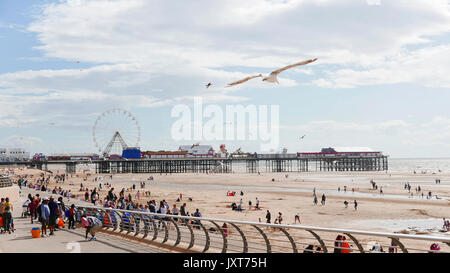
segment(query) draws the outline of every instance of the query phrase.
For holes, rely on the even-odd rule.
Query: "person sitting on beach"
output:
[[[200,217],[201,219],[202,215],[197,207],[195,214],[194,212],[193,217]],[[200,229],[200,220],[198,220],[194,222],[196,226],[196,228]]]
[[[348,201],[345,200],[344,202],[345,208],[348,208]]]
[[[309,245],[304,249],[303,253],[314,253],[313,250],[314,252],[314,247],[313,245]]]
[[[337,235],[337,236],[334,243],[334,251],[332,252],[337,253],[342,253],[342,240],[343,242],[342,237],[344,236],[340,235]]]
[[[224,232],[225,237],[228,237],[228,227],[226,223],[225,222],[222,226],[223,234]]]
[[[282,224],[282,219],[283,221],[282,214],[280,211],[279,214],[277,218],[278,220],[278,224]]]
[[[235,202],[234,201],[231,205],[232,210],[237,210],[237,206]]]
[[[429,253],[436,253],[440,251],[440,247],[439,244],[435,243],[431,244]]]

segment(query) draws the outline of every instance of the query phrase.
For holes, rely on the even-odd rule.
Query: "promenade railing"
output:
[[[11,187],[13,185],[13,181],[9,177],[3,176],[0,175],[0,188],[9,187]]]
[[[450,237],[440,236],[432,236],[364,231],[358,230],[316,227],[297,225],[285,225],[221,219],[162,214],[91,206],[76,206],[77,215],[92,216],[99,218],[103,224],[103,229],[141,239],[164,246],[172,248],[176,251],[182,251],[216,253],[273,253],[277,252],[286,253],[328,253],[338,252],[345,253],[349,252],[356,253],[414,253],[427,252],[450,253]],[[430,245],[437,244],[440,250],[430,250]]]

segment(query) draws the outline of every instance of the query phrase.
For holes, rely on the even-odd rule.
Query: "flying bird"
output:
[[[273,71],[269,74],[269,76],[263,78],[262,81],[265,81],[275,83],[279,83],[277,78],[278,74],[286,70],[294,67],[308,64],[313,62],[317,60],[317,58],[316,58],[293,64],[286,66],[277,70]]]
[[[192,145],[191,148],[192,149],[195,147],[200,145],[200,143],[196,143]]]
[[[260,74],[251,76],[245,78],[228,84],[226,87],[230,87],[236,85],[241,84],[250,80],[254,78],[261,77],[262,77],[262,74]]]
[[[300,137],[300,140],[305,139],[303,138],[307,135],[304,135]]]
[[[212,84],[210,81],[206,86],[206,88],[209,88]]]

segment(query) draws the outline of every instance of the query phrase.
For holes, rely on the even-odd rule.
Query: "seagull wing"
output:
[[[257,77],[262,77],[262,74],[260,74],[256,75],[250,76],[240,80],[230,83],[229,83],[227,87],[233,86],[236,85],[241,84],[250,80]]]
[[[317,58],[313,58],[315,59],[312,59],[289,65],[279,69],[271,72],[271,76],[273,74],[277,74],[281,73],[281,72],[294,67],[308,64],[313,62],[317,60]]]

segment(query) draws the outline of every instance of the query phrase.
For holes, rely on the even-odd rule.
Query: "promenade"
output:
[[[85,240],[85,228],[78,228],[74,230],[62,229],[56,231],[55,235],[43,238],[32,238],[30,230],[34,227],[40,227],[40,223],[36,221],[32,225],[29,217],[25,218],[21,218],[22,210],[22,206],[30,192],[34,196],[37,192],[43,197],[49,197],[50,193],[40,192],[23,187],[20,197],[18,202],[13,203],[14,212],[13,210],[14,223],[16,231],[10,234],[0,234],[0,253],[156,253],[169,252],[167,250],[145,244],[132,241],[100,232],[96,235],[97,241],[89,241]],[[73,203],[87,204],[85,202],[79,201]]]

